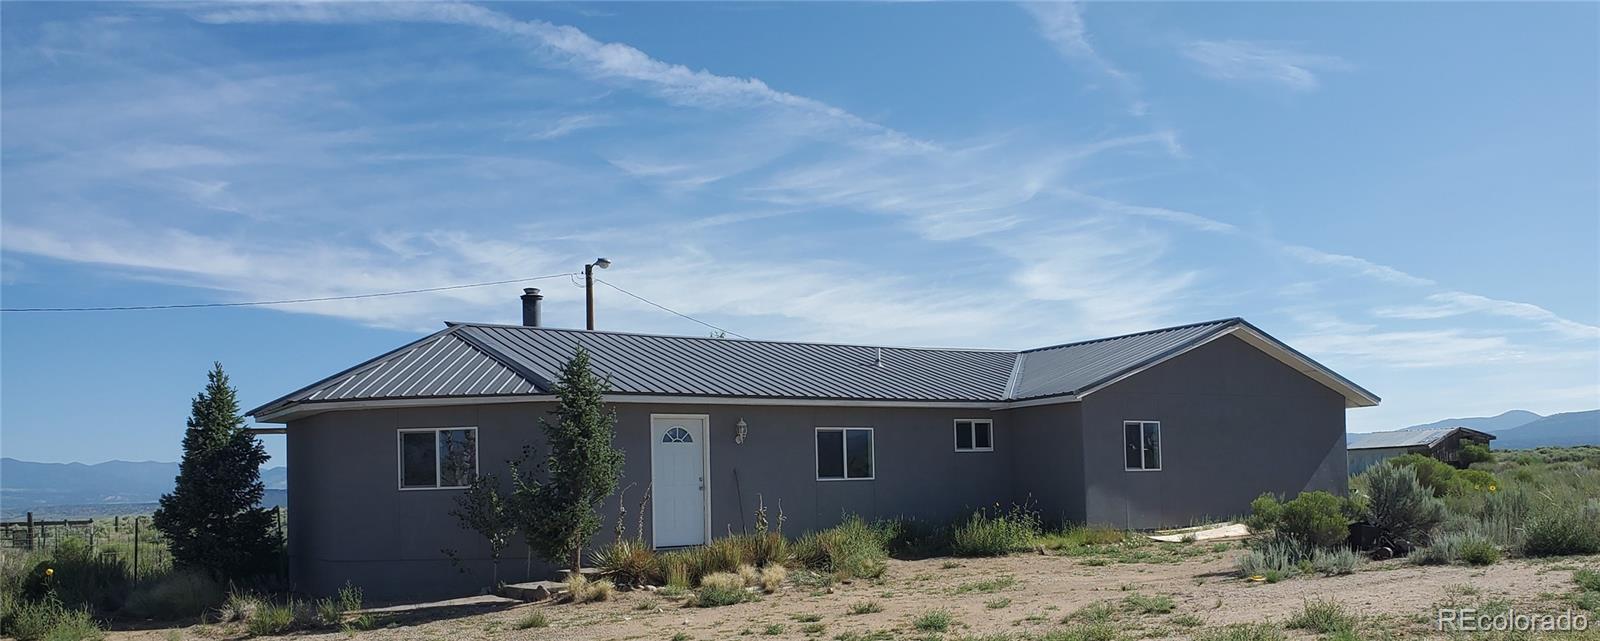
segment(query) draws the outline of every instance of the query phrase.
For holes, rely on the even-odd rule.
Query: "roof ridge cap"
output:
[[[1015,356],[1012,370],[1007,381],[1006,387],[1003,392],[1003,400],[1008,402],[1014,400],[1017,386],[1020,382],[1021,376],[1028,353],[1026,352],[1018,352]]]
[[[558,327],[534,327],[510,324],[445,321],[451,327],[471,327],[533,331],[566,332],[584,334],[599,334],[671,339],[715,341],[734,343],[753,343],[791,345],[802,345],[875,349],[946,352],[962,352],[1000,354],[1018,354],[1022,350],[989,348],[874,345],[870,344],[788,340],[736,338],[618,331],[614,330],[592,330]]]
[[[1241,317],[1224,318],[1152,329],[1118,335],[1064,343],[1022,350],[1021,353],[1032,353],[1121,339],[1157,333],[1191,328],[1209,325],[1221,325],[1241,323],[1247,322]]]

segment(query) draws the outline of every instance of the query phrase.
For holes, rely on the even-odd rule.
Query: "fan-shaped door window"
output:
[[[666,431],[663,435],[662,440],[663,443],[693,443],[692,435],[684,428],[675,426]]]

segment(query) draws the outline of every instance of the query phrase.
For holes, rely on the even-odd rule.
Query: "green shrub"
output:
[[[1416,468],[1409,465],[1377,465],[1365,473],[1368,492],[1367,520],[1382,531],[1391,543],[1404,547],[1414,547],[1425,542],[1433,530],[1444,519],[1445,507],[1418,478]]]
[[[1456,484],[1456,470],[1451,466],[1426,455],[1412,453],[1386,460],[1388,467],[1407,468],[1413,470],[1418,481],[1436,497],[1444,496],[1452,491]]]
[[[1449,531],[1441,532],[1433,538],[1429,545],[1412,551],[1408,558],[1414,563],[1426,565],[1431,564],[1442,564],[1463,563],[1473,565],[1488,565],[1497,562],[1500,556],[1499,549],[1492,540],[1476,531],[1476,527],[1465,530]]]
[[[1301,572],[1301,563],[1310,561],[1315,553],[1314,549],[1297,540],[1285,537],[1269,537],[1269,538],[1250,541],[1246,551],[1236,561],[1236,566],[1243,577],[1258,576],[1284,578],[1295,576]]]
[[[700,567],[691,550],[677,550],[659,555],[658,559],[661,570],[661,575],[655,579],[665,583],[667,587],[686,589],[698,582],[702,575],[699,571]]]
[[[52,598],[37,601],[24,599],[12,604],[3,632],[20,641],[81,641],[101,639],[104,633],[86,608],[68,608]]]
[[[1124,598],[1124,604],[1128,609],[1145,614],[1164,614],[1172,611],[1176,605],[1170,596],[1163,595],[1147,596],[1138,593],[1134,593]]]
[[[246,621],[246,628],[251,636],[273,636],[283,634],[294,629],[298,623],[296,603],[292,599],[281,604],[269,602],[262,602]]]
[[[598,551],[595,556],[594,565],[602,574],[619,584],[636,586],[666,581],[660,557],[647,545],[640,541],[628,540],[621,540],[608,547]]]
[[[1331,576],[1336,575],[1344,575],[1354,573],[1362,562],[1363,558],[1353,550],[1347,547],[1340,546],[1335,548],[1315,550],[1311,559],[1313,569],[1322,574]]]
[[[1529,556],[1555,556],[1600,553],[1600,507],[1592,502],[1583,506],[1553,503],[1538,510],[1528,524],[1525,533],[1523,552]]]
[[[1459,493],[1480,492],[1497,492],[1500,486],[1500,481],[1492,474],[1483,470],[1467,469],[1455,471],[1455,481],[1453,485],[1454,491]]]
[[[1082,624],[1063,629],[1053,630],[1039,637],[1039,641],[1114,641],[1123,638],[1119,631],[1113,624],[1101,622],[1101,623]]]
[[[1281,521],[1283,508],[1277,497],[1269,493],[1263,493],[1250,503],[1251,513],[1245,519],[1245,523],[1252,533],[1266,533],[1276,529]]]
[[[858,602],[850,605],[848,609],[848,614],[853,615],[864,615],[883,611],[883,607],[878,602],[869,600],[869,601]]]
[[[926,612],[916,617],[912,623],[915,629],[922,632],[943,632],[949,629],[954,620],[951,614],[944,610],[936,610]]]
[[[1464,543],[1461,547],[1459,553],[1460,560],[1468,565],[1479,566],[1491,565],[1499,561],[1501,557],[1501,552],[1494,542],[1482,537],[1478,537]]]
[[[194,570],[175,570],[139,586],[128,596],[124,611],[137,617],[167,621],[200,616],[224,603],[226,595],[222,587],[206,573]]]
[[[1475,443],[1463,443],[1459,452],[1460,460],[1465,464],[1470,465],[1474,463],[1484,463],[1493,462],[1494,456],[1487,445]]]
[[[1305,600],[1302,610],[1285,622],[1285,626],[1292,629],[1302,629],[1324,634],[1329,634],[1352,631],[1358,622],[1358,617],[1348,612],[1335,600]]]
[[[86,608],[67,609],[44,637],[44,641],[88,641],[102,639],[105,633]]]
[[[840,525],[818,532],[807,534],[793,545],[794,558],[807,568],[829,573],[840,579],[861,578],[875,578],[882,575],[886,568],[887,552],[881,535],[858,517],[852,516],[845,519]]]
[[[1036,537],[1035,543],[1044,548],[1052,550],[1070,550],[1089,546],[1110,545],[1124,542],[1128,537],[1128,532],[1106,526],[1074,525],[1059,531],[1043,533]]]
[[[1281,517],[1278,527],[1279,531],[1306,544],[1318,547],[1331,547],[1342,544],[1349,538],[1348,522],[1343,515],[1341,498],[1330,493],[1321,491],[1301,492],[1295,499],[1283,504]]]
[[[1574,581],[1582,591],[1600,592],[1600,571],[1592,569],[1579,569],[1574,572],[1573,577]]]
[[[548,617],[543,611],[535,610],[520,618],[516,623],[514,627],[519,630],[548,627],[549,623]]]
[[[25,577],[22,591],[27,598],[42,600],[49,594],[69,608],[82,606],[101,611],[114,611],[122,607],[132,583],[126,567],[121,562],[96,556],[84,540],[74,537],[63,540],[44,558],[39,558]],[[46,577],[46,569],[51,570],[51,576]]]
[[[1028,549],[1039,530],[1037,517],[1019,506],[1006,513],[990,516],[983,510],[976,511],[966,521],[956,525],[951,532],[951,554],[962,557],[985,557],[1000,556],[1016,551]]]

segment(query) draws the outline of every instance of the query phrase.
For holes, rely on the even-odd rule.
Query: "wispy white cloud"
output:
[[[1129,103],[1129,112],[1136,116],[1146,115],[1149,105],[1141,98],[1137,80],[1107,59],[1098,51],[1091,41],[1082,13],[1082,5],[1076,2],[1031,2],[1022,5],[1036,21],[1040,33],[1064,57],[1110,79],[1116,88]]]
[[[1437,284],[1433,280],[1412,275],[1403,271],[1359,257],[1323,251],[1305,246],[1288,244],[1281,246],[1281,250],[1290,256],[1311,264],[1337,267],[1378,280],[1401,285],[1416,286],[1429,286]]]
[[[597,78],[638,82],[663,98],[678,103],[710,108],[771,107],[788,110],[797,125],[828,128],[839,127],[864,133],[861,143],[888,149],[927,149],[930,144],[817,100],[774,89],[759,79],[725,76],[656,59],[627,44],[599,41],[577,28],[535,20],[519,20],[482,6],[460,3],[315,3],[311,4],[277,4],[202,10],[195,14],[196,19],[214,24],[288,22],[315,23],[421,22],[470,26],[524,39],[554,60]]]
[[[1392,372],[1454,373],[1470,362],[1549,377],[1511,389],[1585,389],[1570,359],[1593,353],[1572,346],[1593,327],[1509,303],[1457,292],[1374,260],[1271,239],[1235,211],[1186,211],[1178,201],[1103,197],[1093,185],[1132,179],[1124,169],[1187,159],[1174,130],[1114,131],[1073,139],[1029,128],[929,142],[759,81],[687,69],[564,27],[462,5],[177,5],[206,21],[183,25],[205,32],[212,22],[413,22],[401,44],[368,57],[317,62],[316,70],[271,63],[183,73],[141,70],[136,55],[109,65],[116,80],[66,91],[7,86],[7,152],[6,169],[7,210],[1,242],[9,278],[36,256],[97,266],[132,278],[203,288],[218,300],[337,295],[566,271],[600,254],[619,261],[605,276],[640,294],[752,336],[910,344],[1022,347],[1241,313],[1380,392]],[[492,289],[285,309],[385,327],[431,330],[440,319],[514,321],[514,291]],[[459,99],[448,122],[398,121],[383,107],[398,87],[417,95],[463,85],[494,87],[493,113],[473,115],[471,99]],[[487,35],[473,45],[512,48],[489,70],[453,57],[441,69],[395,69],[375,61],[443,33],[452,48],[466,35]],[[1057,49],[1137,97],[1133,80],[1097,52],[1076,8],[1032,7],[1029,11],[1071,11],[1049,20]],[[700,328],[603,289],[603,327],[696,334]],[[1352,317],[1378,307],[1397,310],[1370,323],[1317,324],[1282,311],[1291,299],[1307,299]],[[581,291],[559,279],[545,286],[554,323],[580,323]],[[1557,344],[1525,328],[1568,328]],[[1479,379],[1463,379],[1456,386],[1482,391]]]
[[[1321,84],[1317,73],[1347,71],[1354,67],[1338,56],[1298,52],[1277,44],[1237,40],[1196,40],[1184,44],[1181,49],[1184,56],[1199,64],[1206,73],[1222,80],[1260,82],[1278,85],[1296,91],[1313,91]]]
[[[547,121],[539,123],[527,134],[528,138],[536,140],[555,140],[580,131],[604,126],[608,124],[608,120],[605,116],[596,114],[573,114],[560,117],[552,122]]]
[[[1379,307],[1373,313],[1380,317],[1414,320],[1434,320],[1475,313],[1532,321],[1550,330],[1578,339],[1600,340],[1600,327],[1570,320],[1542,307],[1528,303],[1495,299],[1484,296],[1457,291],[1447,291],[1426,296],[1428,304]]]

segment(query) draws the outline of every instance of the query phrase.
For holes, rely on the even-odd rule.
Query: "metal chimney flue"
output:
[[[525,288],[521,297],[522,307],[522,325],[530,327],[540,327],[541,302],[543,298],[538,288]]]

